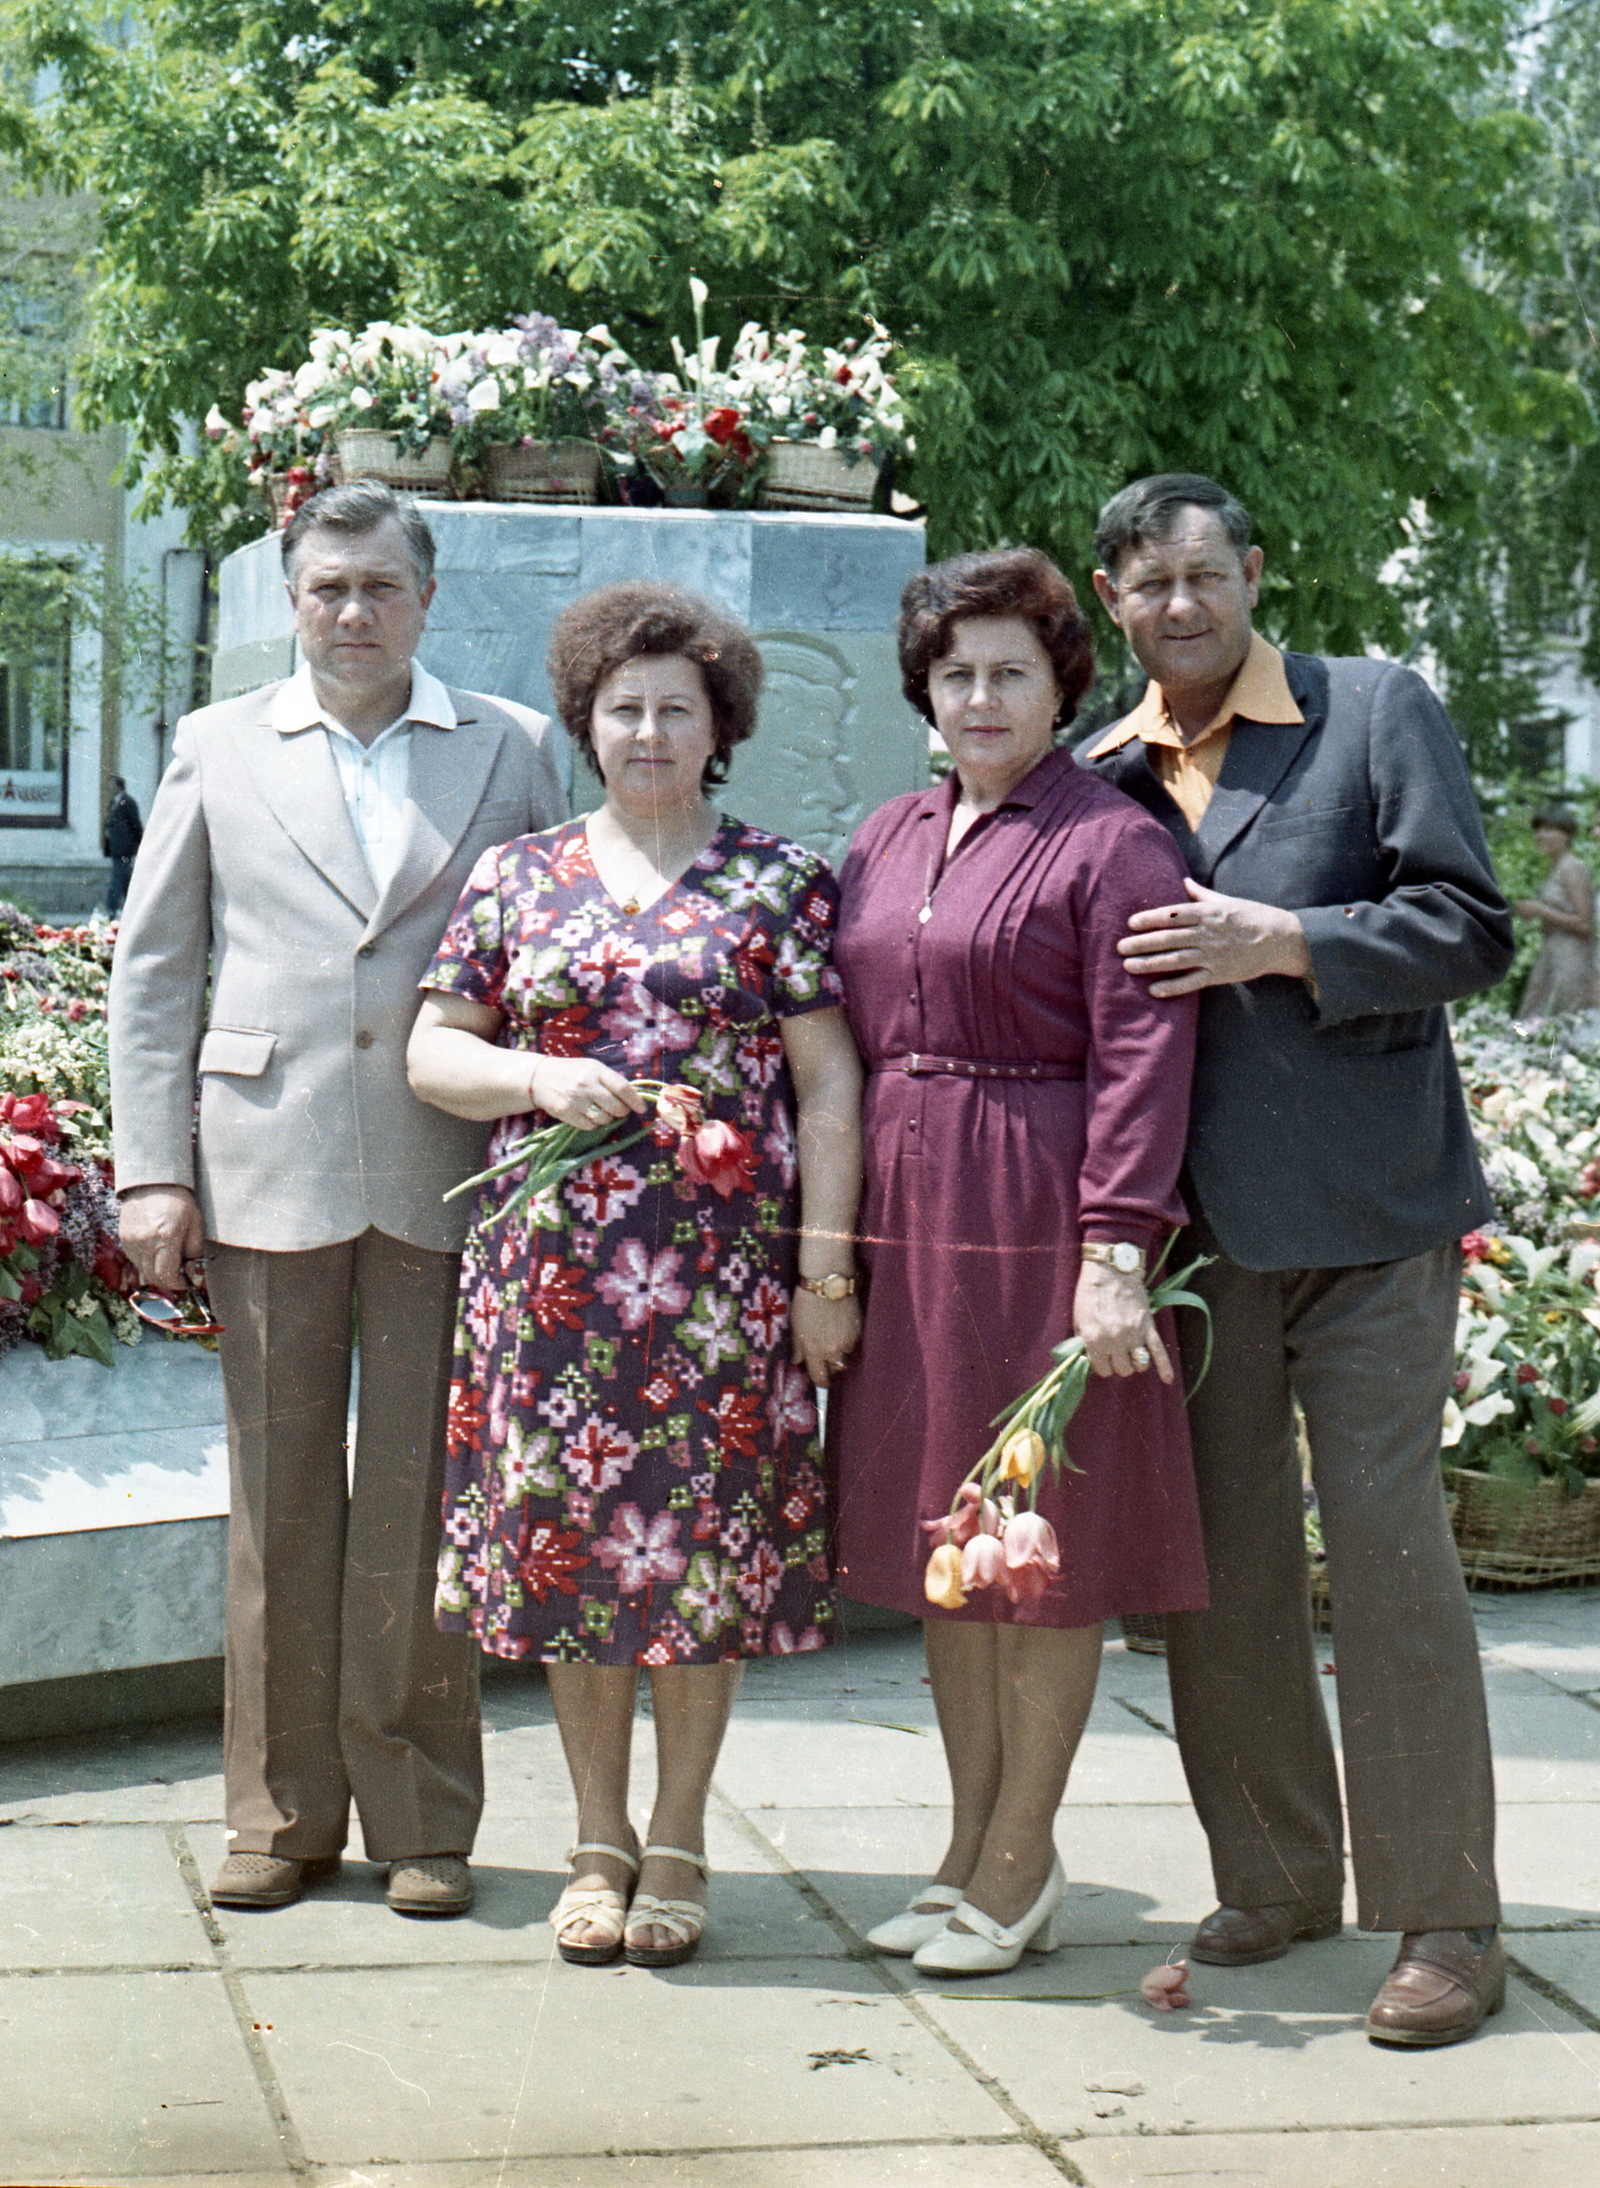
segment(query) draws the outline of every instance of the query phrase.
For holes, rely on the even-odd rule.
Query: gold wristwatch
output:
[[[1107,1242],[1090,1240],[1081,1246],[1082,1261],[1104,1264],[1123,1274],[1144,1276],[1145,1268],[1145,1254],[1143,1249],[1127,1241]]]
[[[838,1273],[832,1273],[818,1278],[801,1276],[798,1280],[799,1288],[827,1300],[836,1301],[853,1295],[856,1290],[856,1278]]]

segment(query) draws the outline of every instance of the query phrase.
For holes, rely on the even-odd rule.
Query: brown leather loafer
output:
[[[341,1856],[304,1860],[246,1852],[229,1854],[210,1889],[213,1905],[250,1910],[268,1910],[288,1905],[299,1899],[308,1882],[339,1872]]]
[[[1366,2018],[1366,2032],[1374,2043],[1416,2047],[1448,2045],[1472,2036],[1487,2017],[1503,2008],[1507,1965],[1498,1934],[1480,1948],[1464,1930],[1406,1934],[1392,1969]]]
[[[473,1904],[474,1890],[467,1859],[455,1854],[410,1857],[390,1865],[385,1897],[390,1909],[409,1916],[454,1916],[466,1912]]]
[[[1199,1925],[1189,1947],[1191,1959],[1211,1966],[1234,1967],[1254,1965],[1284,1956],[1293,1942],[1322,1940],[1338,1935],[1342,1927],[1341,1907],[1320,1910],[1301,1900],[1293,1903],[1249,1909],[1220,1906]]]

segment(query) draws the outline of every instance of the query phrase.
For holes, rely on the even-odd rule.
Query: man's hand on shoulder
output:
[[[204,1253],[204,1228],[194,1193],[184,1186],[156,1184],[132,1188],[121,1196],[120,1243],[143,1283],[166,1292],[178,1292],[185,1287],[184,1262],[200,1259]]]
[[[1180,996],[1208,986],[1244,983],[1267,976],[1308,978],[1312,970],[1308,943],[1298,916],[1277,906],[1226,896],[1189,880],[1184,883],[1190,900],[1137,913],[1128,920],[1129,932],[1116,946],[1131,972],[1152,979],[1151,995],[1162,998]]]

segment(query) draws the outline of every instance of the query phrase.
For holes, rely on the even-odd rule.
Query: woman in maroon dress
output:
[[[829,1445],[836,1472],[838,1584],[849,1597],[920,1614],[954,1793],[951,1843],[933,1884],[870,1940],[940,1973],[985,1973],[1052,1944],[1064,1882],[1053,1844],[1054,1817],[1093,1696],[1106,1617],[1205,1607],[1205,1568],[1175,1343],[1150,1315],[1143,1276],[1148,1257],[1185,1218],[1176,1183],[1185,1139],[1195,1028],[1193,1000],[1156,1002],[1115,951],[1132,912],[1181,898],[1182,866],[1165,830],[1053,742],[1092,677],[1087,626],[1060,571],[1031,549],[967,555],[919,574],[905,590],[899,633],[904,689],[949,746],[954,769],[943,785],[891,801],[860,828],[845,864],[835,956],[867,1078],[862,1246],[868,1297],[861,1349],[830,1397]],[[940,1611],[923,1598],[931,1532],[993,1434],[993,1417],[1051,1366],[1050,1348],[1076,1328],[1095,1370],[1067,1441],[1079,1473],[1061,1473],[1037,1498],[1060,1543],[1061,1573],[1040,1597],[1016,1603],[992,1587]]]

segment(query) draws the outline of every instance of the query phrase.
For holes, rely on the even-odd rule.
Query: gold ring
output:
[[[1140,1345],[1132,1349],[1131,1357],[1137,1370],[1142,1372],[1148,1369],[1152,1363],[1152,1355],[1146,1346]]]

